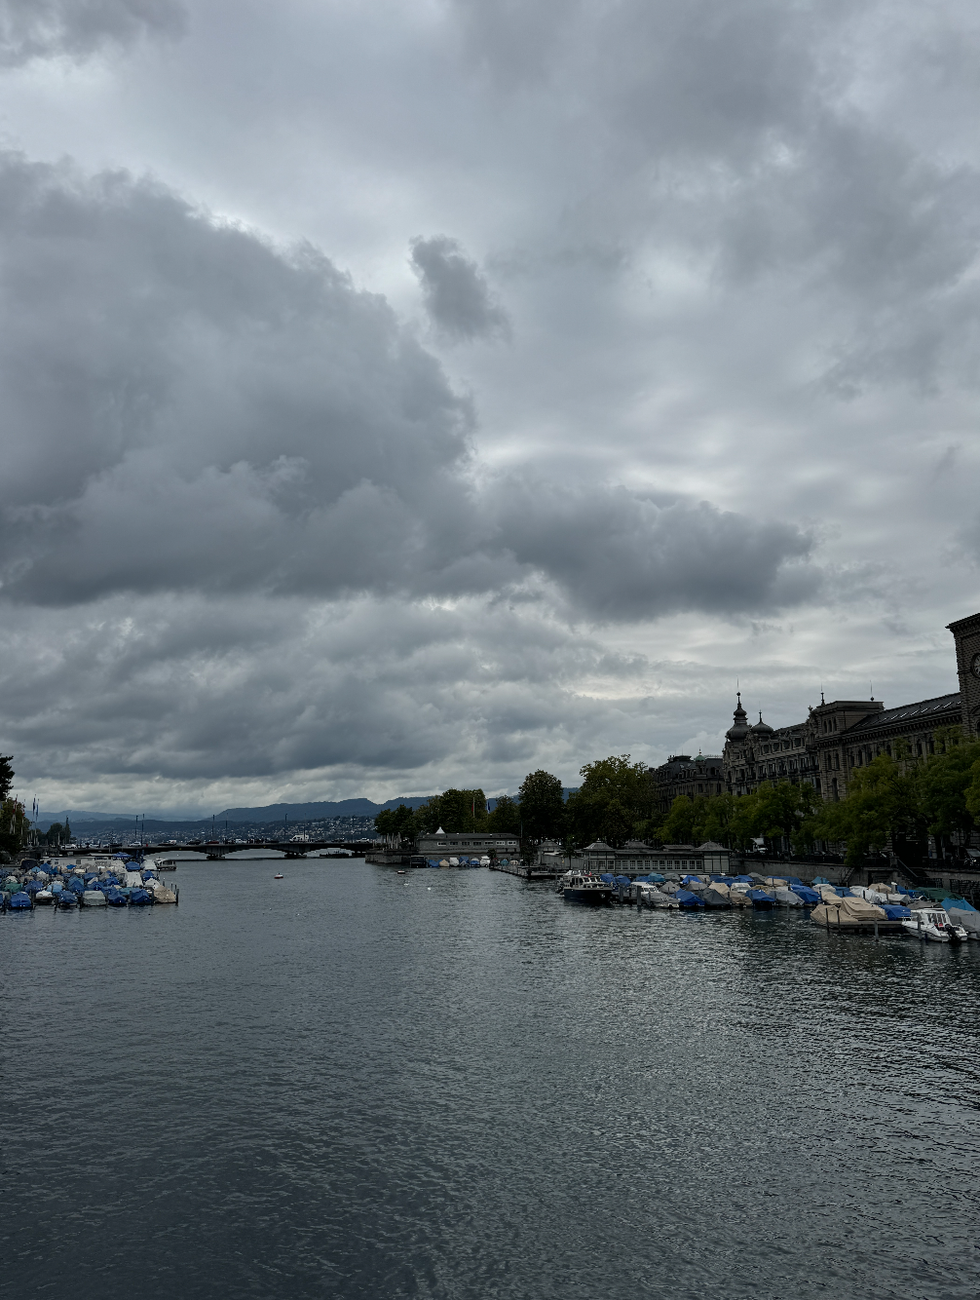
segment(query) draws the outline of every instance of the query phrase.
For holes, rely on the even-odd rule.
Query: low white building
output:
[[[440,829],[435,833],[419,835],[417,852],[429,858],[455,857],[464,856],[470,857],[493,856],[499,859],[520,856],[520,842],[517,836],[502,834],[480,833],[446,833]]]
[[[555,845],[547,842],[539,849],[538,864],[543,867],[564,862],[569,868],[598,874],[609,873],[636,876],[654,872],[665,873],[724,875],[730,872],[731,856],[729,849],[715,842],[706,842],[698,846],[682,844],[654,848],[639,841],[630,841],[619,850],[602,841],[595,841],[574,855],[561,854]]]

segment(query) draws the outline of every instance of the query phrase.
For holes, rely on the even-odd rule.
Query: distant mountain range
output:
[[[408,796],[377,803],[365,798],[303,803],[281,803],[260,807],[229,808],[214,815],[216,823],[268,823],[285,820],[296,821],[326,820],[339,817],[375,817],[380,811],[405,804],[415,809],[426,803],[429,796]],[[115,825],[134,826],[137,818],[136,813],[115,813],[80,810],[68,810],[44,815],[42,823],[68,820],[73,828],[97,825]],[[146,816],[146,830],[158,830],[174,824],[183,826],[210,827],[213,818],[193,818],[158,813],[156,817]]]
[[[224,824],[268,824],[287,821],[292,822],[324,821],[336,818],[351,817],[374,818],[383,810],[397,808],[402,803],[416,810],[428,801],[429,796],[404,796],[377,803],[365,798],[299,803],[279,803],[258,807],[228,808],[214,815],[214,823],[223,830]],[[90,828],[134,828],[137,820],[136,813],[115,813],[79,810],[68,810],[52,814],[44,813],[40,823],[42,827],[52,823],[69,821],[73,830],[83,831]],[[195,818],[159,812],[154,816],[140,817],[140,824],[149,832],[176,829],[189,830],[211,829],[213,817]],[[487,802],[490,811],[496,806],[496,799],[490,798]],[[564,792],[566,800],[574,790],[567,788]]]

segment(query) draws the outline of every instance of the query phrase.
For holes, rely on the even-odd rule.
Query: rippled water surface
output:
[[[0,917],[4,1004],[1,1283],[8,1298],[321,1297],[600,1298],[971,1297],[980,1292],[977,1243],[980,944],[959,950],[907,940],[828,935],[802,919],[734,913],[695,916],[567,906],[547,888],[484,871],[395,872],[352,860],[285,863],[280,882],[273,862],[180,865],[180,907]]]

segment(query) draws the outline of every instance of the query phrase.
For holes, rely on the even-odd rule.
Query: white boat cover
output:
[[[125,876],[125,882],[126,887],[142,887],[142,879],[139,871],[126,871]]]
[[[777,887],[775,890],[775,896],[778,903],[792,907],[802,907],[802,901],[799,896],[787,887]]]
[[[99,890],[87,890],[83,892],[81,900],[84,905],[89,906],[105,906],[106,902],[105,895]]]

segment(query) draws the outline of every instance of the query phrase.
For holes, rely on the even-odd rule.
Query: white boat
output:
[[[640,883],[637,887],[637,905],[653,909],[680,909],[680,905],[672,895],[665,893],[652,883]]]
[[[968,938],[966,930],[953,924],[945,910],[941,908],[915,909],[911,918],[902,922],[904,929],[914,936],[924,940],[947,943],[952,942],[967,942]]]
[[[106,898],[104,893],[100,890],[86,890],[82,893],[80,901],[83,906],[106,907]]]

